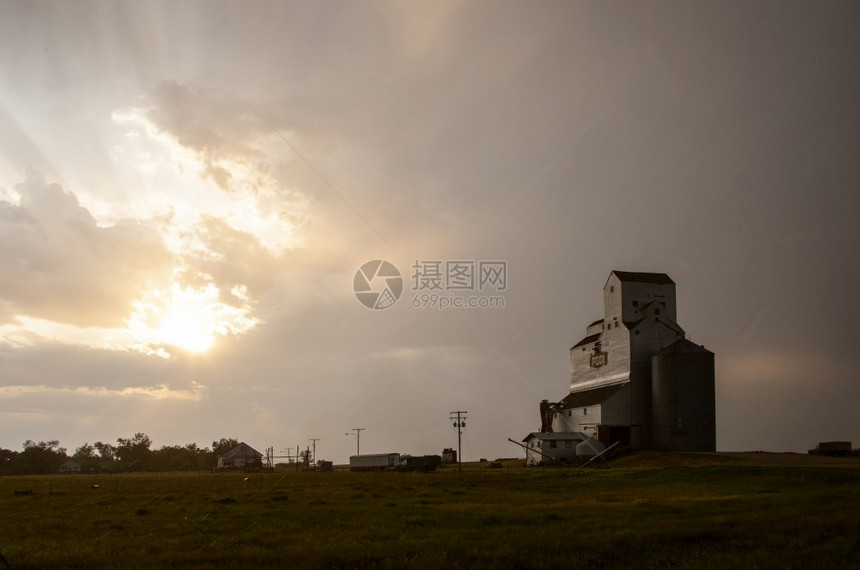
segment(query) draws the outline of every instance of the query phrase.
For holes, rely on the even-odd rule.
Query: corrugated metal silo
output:
[[[716,451],[714,354],[688,340],[680,340],[652,357],[652,427],[653,447],[660,450],[675,451]]]

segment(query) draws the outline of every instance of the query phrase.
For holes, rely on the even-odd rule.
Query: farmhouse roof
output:
[[[237,446],[220,456],[223,459],[231,459],[235,457],[246,457],[250,455],[253,456],[262,458],[263,454],[257,451],[242,441]]]
[[[621,281],[660,284],[675,284],[667,274],[663,273],[632,272],[613,270],[611,273],[615,274]]]
[[[572,393],[565,397],[561,402],[561,409],[567,409],[580,407],[600,404],[625,387],[627,383],[618,385],[600,387]]]
[[[521,441],[525,442],[533,438],[544,441],[553,440],[572,440],[583,441],[589,438],[589,436],[581,432],[532,432]]]
[[[704,348],[704,346],[698,345],[687,339],[681,339],[656,353],[659,355],[666,354],[677,354],[683,352],[705,352],[709,353],[712,352]]]
[[[600,338],[601,333],[594,333],[596,334],[589,335],[584,338],[571,348],[576,348],[585,345],[589,344],[596,341]]]

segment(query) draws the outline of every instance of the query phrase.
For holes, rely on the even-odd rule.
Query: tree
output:
[[[93,446],[98,452],[101,459],[109,461],[114,461],[117,448],[111,444],[100,442],[95,442]]]
[[[163,446],[159,449],[153,452],[153,461],[155,469],[161,471],[188,471],[197,469],[197,460],[198,448],[194,443],[183,446]]]
[[[75,454],[71,457],[81,465],[81,471],[92,473],[99,470],[99,463],[100,459],[96,452],[95,446],[88,443],[86,443],[75,450]]]
[[[79,463],[83,471],[95,470],[98,466],[98,456],[96,455],[96,451],[94,447],[88,443],[85,443],[76,449],[75,454],[71,457],[78,463]]]
[[[0,448],[0,475],[11,474],[16,458],[19,454],[18,452]]]
[[[41,474],[56,473],[61,463],[67,460],[66,449],[60,446],[58,440],[42,441],[37,443],[27,439],[23,445],[23,451],[15,456],[10,465],[12,474]]]
[[[184,447],[193,454],[193,469],[198,470],[207,470],[211,468],[215,465],[215,457],[208,447],[204,448],[199,448],[196,443],[189,443]]]
[[[217,441],[213,441],[212,446],[212,452],[216,458],[225,453],[238,446],[240,442],[236,439],[232,438],[222,438]]]
[[[305,469],[309,468],[311,452],[309,449],[307,449],[300,452],[299,457],[300,461],[305,464]]]
[[[142,432],[138,432],[131,438],[118,438],[115,455],[120,464],[120,468],[126,471],[132,470],[142,471],[151,469],[152,452],[150,449],[152,443],[150,438]]]
[[[196,468],[199,470],[207,470],[215,467],[217,463],[217,459],[214,453],[207,447],[203,448],[198,448],[196,456]]]
[[[94,447],[88,443],[84,443],[83,445],[77,448],[73,457],[76,461],[88,460],[96,458],[96,451]]]

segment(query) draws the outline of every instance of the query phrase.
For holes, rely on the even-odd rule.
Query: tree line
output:
[[[195,442],[184,445],[164,446],[153,450],[151,439],[144,433],[137,433],[129,438],[118,438],[116,445],[101,442],[85,443],[69,455],[66,449],[56,440],[34,442],[30,439],[24,442],[22,452],[0,448],[0,475],[52,474],[60,472],[60,466],[70,460],[78,464],[82,473],[190,471],[208,470],[215,467],[219,456],[239,444],[238,439],[224,438],[212,442],[212,446],[200,448]]]

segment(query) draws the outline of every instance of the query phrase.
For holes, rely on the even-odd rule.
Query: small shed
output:
[[[596,438],[592,437],[580,442],[576,447],[576,455],[580,457],[590,457],[598,455],[606,449],[606,446]]]
[[[576,449],[578,444],[589,439],[589,436],[581,432],[553,432],[547,433],[533,432],[523,439],[526,449],[526,465],[537,465],[553,461],[566,462],[574,462],[576,458]]]
[[[217,469],[261,469],[263,454],[243,442],[217,458]]]
[[[77,474],[81,473],[81,465],[75,461],[69,460],[62,463],[59,468],[59,473],[64,474]]]

